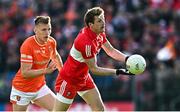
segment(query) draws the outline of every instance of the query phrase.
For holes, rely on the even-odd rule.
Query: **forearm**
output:
[[[135,75],[135,74],[130,73],[128,70],[124,69],[112,69],[99,67],[97,69],[93,70],[92,71],[94,75],[105,76],[114,75],[118,76],[119,75],[127,75],[129,76],[132,75],[130,76]]]
[[[26,78],[34,78],[39,76],[47,74],[46,73],[46,69],[35,69],[37,70],[33,69],[28,70],[22,71],[23,77]]]
[[[90,70],[94,75],[104,76],[113,75],[117,74],[116,73],[116,69],[105,68],[99,67],[97,67]]]
[[[61,71],[59,70],[63,67],[63,63],[61,58],[59,54],[57,53],[56,55],[57,67],[59,71]]]

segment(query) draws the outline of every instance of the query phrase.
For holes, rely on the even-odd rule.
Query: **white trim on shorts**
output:
[[[77,92],[80,97],[81,95],[81,97],[88,92],[93,89],[97,89],[98,91],[98,89],[95,84],[95,87],[84,91],[79,91]]]
[[[72,104],[72,103],[74,99],[68,99],[68,98],[66,98],[65,97],[61,95],[61,93],[57,93],[57,95],[56,95],[57,97],[56,97],[59,101],[63,103],[66,103],[66,104]],[[77,93],[78,93],[78,95],[82,97],[85,93],[87,93],[89,90],[85,90],[85,91],[78,91]],[[91,90],[91,89],[90,89]]]
[[[90,88],[89,90],[81,91],[79,91],[77,92],[80,97],[81,95],[81,97],[90,90],[91,90]]]
[[[60,94],[58,92],[57,94],[57,100],[58,100],[63,103],[69,104],[73,104],[72,103],[74,99],[70,99],[66,98]]]
[[[33,103],[34,100],[38,100],[37,99],[42,97],[48,94],[50,94],[54,96],[55,97],[54,93],[49,89],[47,85],[43,85],[45,86],[42,86],[40,90],[36,92],[23,92],[18,90],[13,87],[12,87],[11,91],[10,100],[15,101],[17,105],[27,105],[31,102]],[[18,102],[17,97],[18,96],[20,96],[20,100]]]
[[[63,103],[69,104],[73,104],[72,103],[74,99],[64,98],[66,97],[62,96],[65,90],[67,83],[64,79],[60,87],[60,89],[56,96],[58,97],[56,97],[57,99],[58,100]]]

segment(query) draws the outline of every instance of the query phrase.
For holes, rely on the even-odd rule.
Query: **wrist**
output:
[[[118,69],[116,69],[116,76],[118,76],[120,74],[120,70]]]
[[[43,69],[43,74],[46,74],[47,72],[46,73],[46,69],[47,68]]]
[[[130,56],[126,56],[125,59],[125,64],[126,62]]]

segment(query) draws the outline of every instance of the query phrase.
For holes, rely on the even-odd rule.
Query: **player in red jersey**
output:
[[[45,74],[51,73],[56,69],[60,70],[62,67],[62,63],[60,55],[57,53],[56,46],[56,41],[50,36],[51,32],[51,25],[50,21],[51,21],[49,16],[38,16],[35,20],[35,25],[34,29],[35,35],[31,36],[25,40],[21,46],[20,51],[21,59],[20,57],[21,65],[21,66],[14,78],[12,84],[12,88],[11,92],[10,99],[13,104],[13,110],[16,111],[26,111],[28,106],[30,102],[33,102],[38,105],[48,110],[52,110],[54,105],[55,100],[55,96],[53,92],[46,86],[45,78]],[[52,60],[51,62],[49,61]]]
[[[106,53],[111,57],[119,61],[124,62],[127,58],[129,56],[127,56],[116,49],[112,47],[112,46],[106,38],[105,30],[105,26],[104,11],[99,7],[95,7],[93,8],[88,10],[85,15],[84,18],[86,25],[79,33],[75,40],[73,45],[70,51],[70,53],[65,63],[56,80],[56,83],[55,88],[57,93],[57,97],[56,102],[54,108],[55,111],[66,111],[72,103],[75,96],[76,96],[77,92],[85,101],[91,108],[94,111],[101,111],[105,110],[104,104],[103,103],[99,92],[89,73],[88,74],[89,70],[94,74],[103,76],[104,75],[114,75],[116,74],[135,75],[127,72],[129,71],[124,71],[121,69],[116,70],[118,69],[103,68],[98,66],[96,62],[97,62],[96,56],[100,49],[103,48]]]

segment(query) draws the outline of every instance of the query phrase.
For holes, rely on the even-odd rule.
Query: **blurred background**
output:
[[[104,77],[99,77],[92,74],[93,77],[99,89],[106,106],[107,106],[108,110],[125,110],[150,111],[157,110],[162,111],[167,110],[171,111],[180,110],[180,44],[180,17],[180,0],[87,0],[89,1],[83,0],[0,0],[0,110],[11,110],[12,108],[9,102],[9,97],[11,89],[11,81],[20,66],[19,57],[19,49],[21,44],[28,36],[33,35],[34,18],[39,15],[49,15],[52,20],[52,35],[57,41],[57,48],[64,62],[67,57],[73,42],[78,32],[83,26],[83,16],[89,7],[99,6],[103,8],[105,12],[106,22],[106,32],[108,36],[108,39],[114,47],[129,55],[137,53],[145,57],[147,64],[146,71],[141,75],[128,77],[128,78],[108,76]],[[124,64],[116,61],[106,55],[102,49],[98,57],[98,65],[100,66],[112,68],[118,68],[124,66]],[[85,105],[81,98],[77,96],[71,110],[88,110],[89,107]],[[58,73],[56,70],[53,74],[47,75],[47,84],[54,92],[54,82]],[[39,110],[39,108],[35,106],[30,106],[31,109]]]

